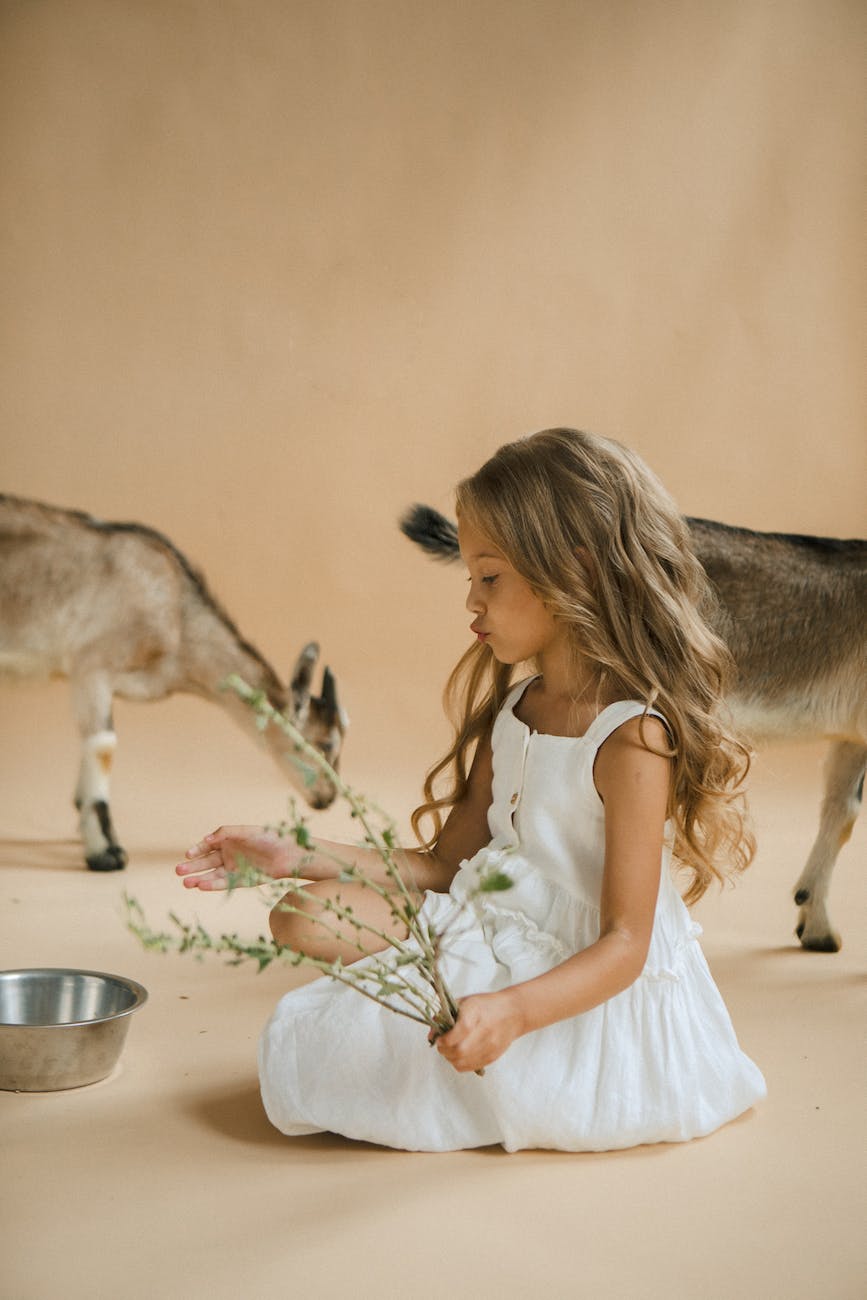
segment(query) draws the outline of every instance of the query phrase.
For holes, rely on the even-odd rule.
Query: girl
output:
[[[766,1092],[760,1071],[742,1052],[669,869],[672,858],[687,874],[686,902],[697,900],[712,881],[746,868],[753,852],[737,792],[748,765],[747,751],[725,730],[720,703],[730,666],[726,650],[704,621],[711,595],[673,501],[639,458],[615,442],[559,428],[507,444],[457,490],[460,550],[469,573],[468,607],[475,642],[453,672],[446,695],[461,706],[455,744],[431,772],[412,822],[423,847],[406,855],[428,921],[439,931],[450,925],[444,975],[459,998],[458,1023],[430,1051],[420,1028],[326,977],[284,995],[262,1035],[259,1058],[263,1102],[274,1125],[291,1136],[325,1130],[409,1150],[451,1150],[501,1142],[506,1149],[598,1150],[700,1137],[746,1110]],[[351,942],[324,938],[314,916],[335,895],[381,929],[397,926],[385,904],[361,886],[337,882],[332,863],[258,828],[224,826],[193,847],[176,870],[189,888],[218,889],[243,857],[276,878],[294,875],[304,857],[305,915],[272,911],[275,940],[319,957],[358,959]],[[473,893],[479,871],[501,864],[514,883],[506,893]],[[327,845],[378,879],[387,883],[374,850]],[[449,791],[435,798],[434,781],[451,771]],[[513,667],[527,663],[536,671],[513,685]],[[422,840],[419,823],[430,814],[433,832]]]

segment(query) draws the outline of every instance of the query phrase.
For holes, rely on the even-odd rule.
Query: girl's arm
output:
[[[635,719],[618,728],[599,750],[594,771],[595,784],[605,807],[605,856],[600,919],[600,937],[596,942],[544,974],[495,993],[476,995],[462,1000],[457,1025],[436,1043],[439,1049],[459,1071],[477,1070],[495,1061],[516,1037],[588,1010],[627,988],[640,975],[647,957],[660,881],[660,870],[670,782],[670,760],[646,750],[639,736],[640,719]],[[665,750],[671,743],[662,723],[648,717],[643,724],[648,743]]]
[[[388,876],[379,853],[373,848],[316,839],[311,848],[301,848],[291,835],[283,836],[259,826],[222,826],[186,851],[185,860],[174,868],[186,887],[209,891],[227,889],[229,876],[247,863],[276,880],[293,877],[317,882],[338,876],[342,864],[355,864],[368,879],[388,885]],[[409,887],[446,893],[461,861],[472,856],[490,840],[486,814],[492,798],[492,754],[489,734],[479,743],[470,771],[468,788],[463,799],[453,807],[432,851],[406,850],[398,854],[398,863]]]

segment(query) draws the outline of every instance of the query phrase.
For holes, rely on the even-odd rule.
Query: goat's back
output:
[[[97,657],[106,669],[127,670],[171,653],[180,636],[180,594],[185,575],[172,545],[155,531],[136,525],[104,524],[85,513],[0,494],[0,662],[8,671],[70,674],[84,657]]]
[[[716,621],[735,658],[739,674],[733,702],[745,726],[757,734],[844,734],[856,738],[867,733],[867,541],[757,532],[700,519],[688,519],[695,550],[720,600]]]

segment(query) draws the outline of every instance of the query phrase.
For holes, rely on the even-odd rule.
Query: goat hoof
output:
[[[839,951],[842,945],[840,938],[835,934],[830,932],[826,934],[803,939],[803,927],[798,927],[798,936],[804,949],[808,951],[827,953],[835,953]]]
[[[109,846],[100,852],[87,856],[86,861],[88,869],[99,872],[108,872],[122,869],[126,866],[128,859],[126,852],[119,846]]]
[[[808,889],[799,889],[794,896],[794,902],[800,906],[808,902],[811,896],[811,891]]]

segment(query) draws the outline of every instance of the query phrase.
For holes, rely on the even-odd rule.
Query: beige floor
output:
[[[327,1136],[288,1141],[269,1127],[258,1101],[255,1067],[256,1034],[281,990],[300,976],[275,968],[264,973],[143,953],[120,924],[120,894],[128,888],[157,920],[172,906],[192,906],[173,881],[169,867],[189,840],[221,820],[274,819],[284,809],[280,779],[229,723],[195,700],[120,710],[115,811],[132,860],[124,875],[99,877],[81,869],[68,802],[76,751],[63,687],[2,690],[3,743],[0,747],[0,940],[3,966],[70,965],[125,972],[147,985],[151,1000],[134,1020],[117,1073],[102,1083],[62,1094],[0,1094],[2,1237],[0,1293],[6,1300],[145,1300],[256,1300],[301,1293],[319,1297],[556,1297],[853,1300],[864,1295],[865,973],[867,969],[866,826],[862,822],[843,855],[831,900],[845,948],[836,956],[802,954],[793,940],[790,891],[816,817],[819,746],[766,751],[756,768],[753,803],[762,845],[755,869],[739,887],[700,905],[707,954],[744,1045],[766,1072],[770,1096],[761,1108],[708,1139],[691,1144],[598,1155],[481,1151],[439,1156],[396,1153]],[[346,761],[357,783],[393,808],[406,807],[415,793],[415,772],[382,783],[356,752]],[[265,918],[249,895],[231,902],[231,925],[252,930]],[[199,914],[219,922],[224,901],[202,899]],[[318,823],[336,834],[343,815],[329,811]]]

